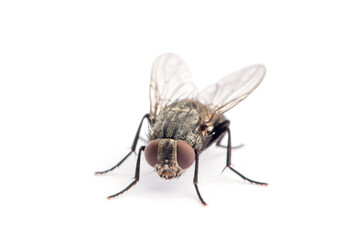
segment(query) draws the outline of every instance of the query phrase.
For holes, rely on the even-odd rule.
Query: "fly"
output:
[[[227,76],[202,91],[198,91],[191,79],[191,75],[186,65],[179,56],[172,54],[163,54],[156,59],[153,65],[150,86],[150,112],[144,115],[140,122],[130,151],[123,159],[110,169],[95,174],[104,174],[113,170],[121,165],[136,149],[143,122],[146,118],[149,124],[148,144],[140,147],[138,151],[134,180],[125,188],[121,191],[108,197],[108,199],[114,198],[128,190],[138,182],[140,177],[140,165],[142,152],[144,152],[145,158],[149,165],[155,169],[160,177],[167,180],[177,178],[195,162],[193,183],[198,197],[202,204],[207,205],[200,193],[198,186],[198,170],[200,153],[215,143],[218,146],[227,148],[225,169],[228,168],[248,182],[255,184],[267,186],[269,184],[249,179],[233,168],[231,164],[231,153],[232,147],[231,143],[230,122],[223,114],[248,96],[263,80],[266,70],[264,66],[259,64],[248,67]],[[223,146],[220,143],[227,133],[227,145]]]

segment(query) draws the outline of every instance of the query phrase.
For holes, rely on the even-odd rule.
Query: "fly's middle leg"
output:
[[[226,131],[226,129],[224,129],[224,133],[219,139],[216,143],[217,148],[218,147],[224,148],[228,149],[226,148],[229,146],[221,144],[222,141],[225,135]],[[244,146],[244,144],[239,144],[241,145],[231,146],[231,149],[238,149]]]
[[[131,147],[131,151],[119,162],[116,165],[109,169],[108,170],[95,172],[95,176],[96,175],[104,174],[113,170],[118,167],[133,153],[134,153],[137,145],[138,140],[140,135],[141,129],[144,119],[146,119],[150,122],[149,114],[145,114],[141,120],[138,128],[133,142]]]
[[[227,146],[222,144],[221,143],[220,139],[216,144],[217,147],[226,148],[227,148]],[[243,142],[242,144],[230,147],[232,148],[230,149],[238,149],[244,146]]]
[[[231,143],[231,134],[230,129],[228,126],[226,130],[228,138],[227,144],[226,165],[227,166],[223,169],[222,173],[227,167],[231,170],[245,180],[251,183],[261,185],[268,186],[268,184],[267,183],[255,181],[246,177],[242,174],[236,170],[231,166],[231,152],[232,148]]]

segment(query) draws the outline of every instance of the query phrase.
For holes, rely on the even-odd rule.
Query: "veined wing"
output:
[[[174,54],[168,53],[160,56],[156,59],[153,65],[152,70],[150,88],[150,115],[151,119],[154,119],[164,107],[174,101],[181,99],[190,98],[196,93],[196,88],[191,79],[191,75],[189,69],[180,57]]]
[[[223,113],[227,111],[236,105],[245,98],[260,84],[264,77],[266,72],[264,65],[258,64],[243,69],[233,73],[221,79],[217,82],[197,94],[197,100],[208,107],[212,112],[217,113]]]

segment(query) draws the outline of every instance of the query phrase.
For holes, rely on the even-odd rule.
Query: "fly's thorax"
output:
[[[165,179],[172,179],[177,177],[181,175],[187,168],[191,166],[195,158],[194,149],[187,143],[183,141],[171,139],[155,139],[148,144],[145,150],[145,156],[147,161],[151,166],[155,168],[159,176]]]
[[[203,138],[200,134],[199,129],[200,124],[204,121],[203,117],[205,109],[205,106],[197,102],[190,99],[185,99],[187,100],[176,101],[162,109],[162,110],[157,116],[150,130],[149,137],[150,140],[159,139],[172,139],[185,141],[195,149],[198,150],[202,148]]]

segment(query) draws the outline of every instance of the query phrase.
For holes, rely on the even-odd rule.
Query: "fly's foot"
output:
[[[268,183],[261,182],[257,181],[255,181],[246,177],[232,167],[231,166],[227,166],[222,170],[222,174],[223,172],[226,168],[228,168],[238,175],[243,179],[246,181],[250,182],[250,183],[259,185],[264,186],[266,186],[267,188],[268,184]]]

